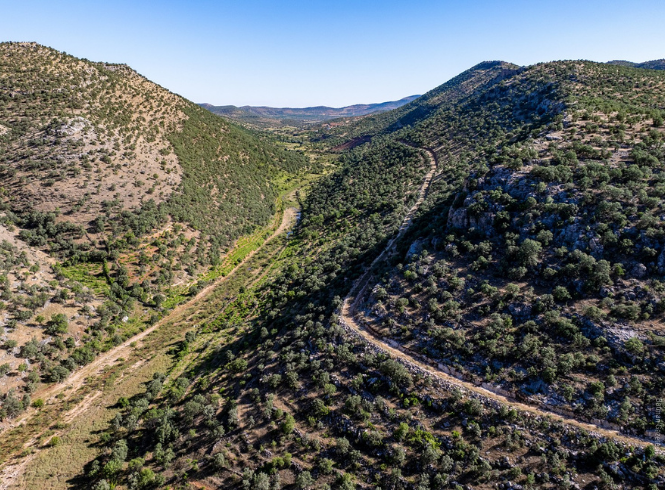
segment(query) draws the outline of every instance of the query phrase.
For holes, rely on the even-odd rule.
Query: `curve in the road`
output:
[[[356,282],[350,292],[343,301],[339,318],[342,326],[352,335],[369,344],[375,349],[400,360],[409,367],[438,381],[440,386],[447,390],[457,388],[471,395],[490,403],[497,403],[509,405],[514,408],[528,414],[549,418],[580,430],[584,430],[599,437],[606,437],[629,445],[642,446],[649,444],[663,445],[661,441],[627,435],[615,430],[604,428],[594,424],[567,417],[541,407],[525,404],[491,390],[457,378],[443,371],[444,366],[432,366],[426,361],[421,361],[418,354],[412,352],[393,341],[385,339],[370,327],[355,320],[355,312],[369,285],[373,269],[376,264],[393,253],[395,244],[404,234],[411,224],[415,215],[426,196],[437,166],[436,156],[430,149],[422,148],[429,156],[430,170],[426,175],[420,189],[418,198],[405,217],[397,233]]]

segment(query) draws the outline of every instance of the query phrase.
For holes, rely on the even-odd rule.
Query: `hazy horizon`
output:
[[[420,0],[408,5],[393,1],[339,2],[271,2],[256,0],[241,3],[202,1],[190,3],[150,1],[135,3],[123,0],[108,4],[90,4],[79,0],[54,3],[41,0],[30,0],[5,6],[0,23],[0,41],[34,41],[82,58],[98,61],[125,63],[153,81],[193,101],[218,105],[287,107],[342,106],[393,101],[415,94],[422,94],[483,60],[501,60],[523,65],[562,59],[585,59],[602,62],[620,59],[639,62],[665,57],[665,40],[661,32],[660,19],[665,18],[665,3],[647,0],[634,2],[629,8],[619,1],[562,2],[538,5],[523,1],[500,2],[439,2]]]

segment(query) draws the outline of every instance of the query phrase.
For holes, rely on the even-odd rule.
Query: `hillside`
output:
[[[325,121],[332,119],[354,117],[395,109],[416,99],[419,95],[414,95],[395,101],[370,104],[358,104],[337,108],[322,106],[302,108],[276,108],[261,106],[214,106],[210,104],[199,104],[204,108],[216,114],[241,123],[247,123],[265,127],[285,125],[293,125],[297,126]]]
[[[393,338],[410,349],[475,379],[547,408],[568,410],[580,419],[599,419],[634,434],[658,429],[651,415],[654,399],[662,395],[658,365],[662,362],[662,277],[663,229],[660,224],[660,183],[663,161],[663,110],[665,106],[665,79],[661,73],[569,62],[534,66],[466,104],[464,115],[471,133],[449,132],[458,116],[446,111],[404,132],[403,136],[433,149],[441,163],[463,157],[469,169],[463,186],[441,203],[435,182],[417,230],[406,239],[383,280],[376,280],[361,315],[378,335]],[[482,134],[471,141],[474,119],[483,123]],[[496,139],[511,120],[522,124]]]
[[[173,363],[145,383],[145,390],[109,408],[109,420],[98,439],[101,448],[80,479],[101,489],[117,483],[130,485],[142,478],[151,485],[258,488],[456,488],[660,488],[665,482],[660,401],[663,397],[663,256],[665,248],[661,213],[664,156],[665,72],[570,60],[521,68],[502,62],[484,62],[402,108],[323,133],[316,144],[340,151],[340,168],[315,184],[304,199],[301,222],[272,263],[272,274],[239,289],[230,301],[199,311],[178,325],[188,333],[172,351]]]
[[[420,97],[396,110],[369,116],[345,126],[331,128],[323,126],[316,137],[311,138],[315,142],[322,142],[328,146],[332,146],[339,150],[349,149],[366,142],[378,135],[389,134],[404,127],[413,125],[428,118],[443,105],[451,107],[476,93],[481,92],[506,77],[513,75],[520,67],[509,63],[497,61],[480,63]]]
[[[160,215],[172,215],[176,221],[186,223],[214,240],[217,247],[223,247],[255,225],[265,223],[271,215],[276,193],[269,183],[280,172],[296,170],[304,165],[302,157],[268,145],[246,131],[212,117],[204,110],[148,81],[126,66],[87,62],[35,44],[4,43],[1,47],[2,106],[0,116],[4,130],[2,142],[2,185],[6,188],[5,201],[17,214],[58,212],[60,221],[74,223],[93,233],[98,228],[91,223],[102,216],[113,217],[128,209],[144,215],[140,210],[164,203],[160,208]],[[134,233],[149,231],[139,224],[132,226]]]
[[[2,290],[0,306],[0,428],[7,427],[49,383],[58,383],[102,353],[156,322],[161,315],[227,269],[226,257],[240,237],[255,233],[272,224],[285,183],[301,170],[314,166],[304,155],[279,147],[269,139],[225,121],[142,77],[125,65],[88,62],[34,43],[1,43],[0,50],[0,282]]]
[[[659,70],[665,70],[665,59],[658,59],[660,60],[655,60],[639,63],[632,62],[623,60],[616,60],[608,62],[608,64],[613,64],[623,66],[628,66],[636,68],[650,69]]]

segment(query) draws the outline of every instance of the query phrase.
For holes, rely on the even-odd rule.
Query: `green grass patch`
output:
[[[67,279],[81,283],[84,286],[89,288],[97,294],[106,296],[109,290],[109,286],[103,273],[102,265],[97,263],[79,263],[79,264],[67,266],[61,266],[60,270]]]

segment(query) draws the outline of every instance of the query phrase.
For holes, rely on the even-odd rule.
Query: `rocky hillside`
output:
[[[653,433],[660,427],[653,414],[663,389],[660,372],[665,368],[663,314],[665,310],[665,229],[662,225],[661,190],[665,152],[663,117],[665,106],[665,77],[662,73],[584,63],[562,62],[531,67],[468,102],[464,115],[442,113],[404,132],[403,136],[435,149],[445,181],[446,167],[462,157],[468,170],[463,187],[442,203],[434,185],[429,210],[421,215],[422,225],[402,246],[402,253],[375,286],[365,306],[366,321],[379,333],[462,373],[469,379],[485,382],[537,404],[568,410],[583,419],[599,419],[633,433]],[[524,121],[504,134],[507,121]],[[473,120],[483,123],[474,129]],[[473,141],[468,136],[479,130]]]
[[[283,182],[311,164],[302,154],[276,146],[264,135],[253,134],[152,83],[126,66],[86,61],[34,43],[1,43],[0,54],[0,427],[10,423],[47,384],[62,381],[73,371],[153,323],[167,310],[198,290],[197,279],[219,275],[226,256],[236,240],[268,224],[274,216]]]

